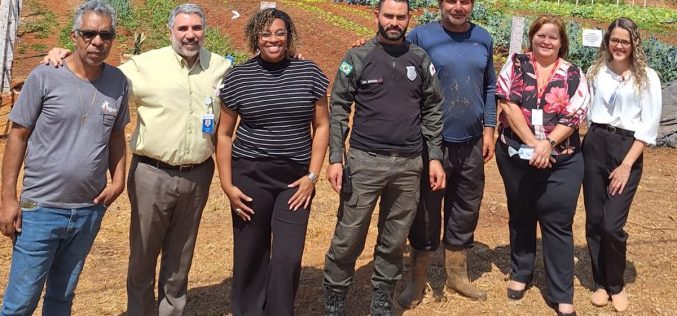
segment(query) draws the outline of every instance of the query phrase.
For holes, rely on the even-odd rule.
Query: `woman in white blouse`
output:
[[[605,307],[611,298],[613,307],[618,311],[625,311],[628,306],[623,277],[626,266],[626,243],[628,236],[624,230],[633,198],[641,178],[643,148],[649,144],[655,144],[662,103],[660,81],[655,71],[647,66],[638,27],[631,19],[619,18],[609,25],[595,62],[587,72],[592,96],[592,103],[588,114],[589,130],[583,142],[585,169],[583,185],[586,214],[586,236],[592,264],[593,277],[596,289],[591,298],[592,305]]]

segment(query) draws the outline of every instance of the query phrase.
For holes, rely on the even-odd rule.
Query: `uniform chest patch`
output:
[[[414,81],[417,77],[417,73],[415,67],[416,66],[406,66],[407,73],[407,77],[410,81]]]

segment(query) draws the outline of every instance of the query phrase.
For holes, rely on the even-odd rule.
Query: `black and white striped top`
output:
[[[286,60],[273,64],[264,62],[257,56],[243,64],[235,67],[226,74],[220,94],[224,107],[238,113],[240,117],[232,152],[233,158],[282,158],[305,164],[310,160],[312,142],[310,124],[314,114],[315,102],[320,98],[325,98],[329,80],[314,62],[306,60]]]

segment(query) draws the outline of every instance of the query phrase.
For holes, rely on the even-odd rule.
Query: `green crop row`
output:
[[[311,12],[319,16],[323,20],[335,26],[345,30],[355,32],[359,36],[368,36],[374,33],[372,30],[359,24],[340,16],[336,15],[321,8],[308,3],[308,1],[284,0],[279,1],[287,5],[297,7],[306,11]]]

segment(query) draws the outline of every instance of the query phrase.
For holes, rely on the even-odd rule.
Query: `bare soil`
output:
[[[676,149],[646,149],[644,174],[634,202],[626,228],[629,234],[626,279],[630,302],[629,315],[677,315],[677,194],[674,189],[677,185]],[[476,235],[476,244],[470,255],[470,275],[476,284],[488,292],[488,301],[474,302],[443,291],[444,274],[441,253],[437,252],[428,273],[430,289],[425,302],[414,310],[396,310],[406,315],[547,315],[555,312],[546,305],[541,294],[544,287],[543,267],[539,249],[534,286],[521,302],[511,302],[505,297],[506,276],[509,271],[509,244],[507,224],[508,216],[502,180],[492,159],[485,167],[487,184]],[[215,175],[209,201],[203,215],[190,277],[187,315],[230,315],[229,299],[232,273],[232,237],[230,207]],[[109,209],[88,260],[78,286],[73,308],[74,315],[120,315],[126,312],[126,277],[130,212],[129,202],[125,192]],[[318,193],[314,202],[307,234],[300,287],[296,300],[296,314],[301,315],[318,315],[322,313],[323,299],[321,286],[324,257],[335,226],[338,198],[322,176],[316,187]],[[281,1],[277,6],[291,15],[299,31],[301,42],[300,50],[306,58],[317,62],[330,78],[334,77],[340,58],[358,36],[353,31],[332,25],[316,12],[303,9],[294,1]],[[596,308],[589,303],[592,286],[590,266],[584,233],[585,213],[580,196],[574,226],[576,265],[574,299],[579,315],[614,315],[612,307]],[[247,0],[195,0],[206,9],[210,25],[219,27],[232,36],[232,42],[238,47],[245,48],[243,32],[245,21],[259,7],[259,1]],[[356,265],[355,282],[348,297],[348,315],[368,315],[371,292],[370,279],[376,226],[372,223],[366,248]],[[334,3],[329,0],[301,1],[368,27],[375,27],[368,8]],[[4,294],[11,258],[11,242],[3,237],[0,241],[0,297]],[[42,52],[27,52],[15,62],[14,78],[19,83],[37,63],[40,57],[29,57]],[[45,5],[62,19],[79,1],[42,0]],[[0,115],[0,131],[5,133],[11,95],[4,95]],[[58,42],[55,34],[47,39],[37,39],[29,35],[22,36],[18,42],[44,43],[50,47]],[[137,122],[133,111],[133,119],[126,132],[129,136]],[[233,21],[231,10],[237,10],[243,16]],[[111,55],[110,64],[120,63],[117,53]],[[0,152],[4,152],[6,136],[0,139]]]

